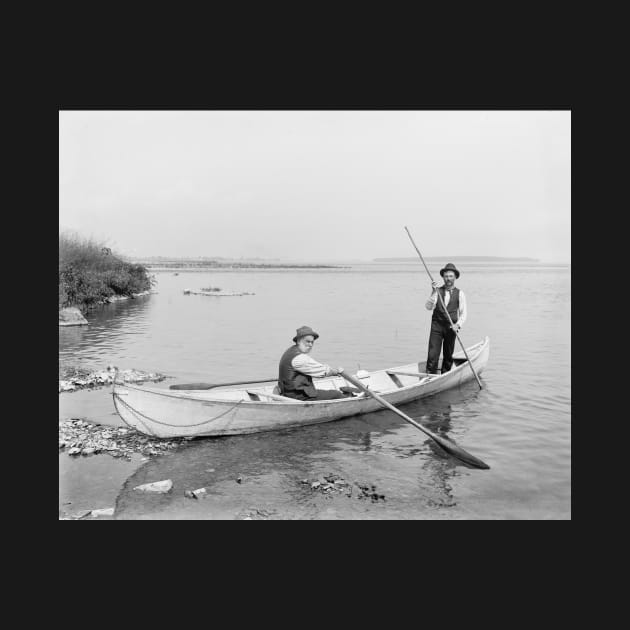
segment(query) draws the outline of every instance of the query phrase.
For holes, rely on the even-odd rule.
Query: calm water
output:
[[[140,464],[122,485],[116,501],[118,518],[233,518],[249,507],[263,508],[280,518],[412,518],[416,519],[519,518],[569,519],[571,514],[571,318],[570,267],[561,265],[463,265],[458,285],[467,295],[469,316],[460,337],[466,346],[490,336],[490,361],[482,376],[483,391],[474,383],[404,407],[404,411],[436,432],[444,433],[491,466],[487,472],[468,468],[440,455],[422,433],[387,411],[297,430],[192,441],[175,453]],[[173,377],[160,385],[191,381],[218,382],[276,377],[278,358],[289,345],[297,327],[310,324],[320,335],[312,354],[318,360],[354,371],[425,360],[431,314],[423,307],[431,286],[421,263],[354,265],[349,269],[181,272],[157,272],[157,294],[108,306],[88,316],[89,327],[59,328],[59,363],[102,369],[107,365],[161,372]],[[330,473],[375,486],[387,499],[373,504],[343,496],[325,497],[311,491],[299,481]],[[60,395],[60,416],[65,405],[84,404],[84,416],[111,417],[111,399],[103,391]],[[168,478],[174,480],[174,491],[164,497],[139,497],[130,488],[141,483]],[[253,296],[215,298],[182,294],[185,288],[197,289],[215,285],[227,291],[256,292]],[[184,490],[207,486],[210,496],[202,502],[183,498]],[[439,265],[430,270],[439,279]]]

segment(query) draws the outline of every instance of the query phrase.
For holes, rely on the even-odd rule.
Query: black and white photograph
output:
[[[62,109],[59,114],[59,520],[571,520],[571,109]]]

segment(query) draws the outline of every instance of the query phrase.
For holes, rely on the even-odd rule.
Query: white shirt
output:
[[[459,290],[459,296],[458,319],[456,323],[462,328],[467,316],[467,306],[465,294],[462,290]],[[438,297],[436,290],[427,301],[425,305],[428,310],[433,310],[437,303]],[[450,300],[450,293],[448,290],[445,291],[444,302],[447,307]]]
[[[304,374],[317,377],[327,376],[331,374],[331,367],[325,364],[321,364],[309,356],[308,354],[300,353],[293,358],[291,364],[294,369]]]

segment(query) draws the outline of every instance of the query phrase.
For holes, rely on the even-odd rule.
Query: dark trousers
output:
[[[299,400],[308,401],[323,400],[344,398],[348,397],[340,391],[336,390],[324,390],[316,389],[316,397],[312,398],[307,396],[301,392],[286,392],[282,395],[292,398]]]
[[[427,373],[438,374],[438,363],[441,350],[443,350],[442,374],[450,370],[453,362],[452,358],[456,339],[456,335],[448,323],[443,324],[438,321],[432,320],[428,349],[428,355],[426,369]]]

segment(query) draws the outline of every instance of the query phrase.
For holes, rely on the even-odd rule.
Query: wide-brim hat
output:
[[[308,326],[302,326],[296,330],[297,335],[293,338],[293,342],[297,342],[298,338],[310,335],[314,336],[315,340],[320,336],[314,330]]]
[[[445,272],[448,271],[452,271],[456,274],[456,279],[458,279],[460,275],[460,272],[456,269],[455,265],[451,263],[447,263],[444,268],[441,269],[439,273],[443,277]]]

